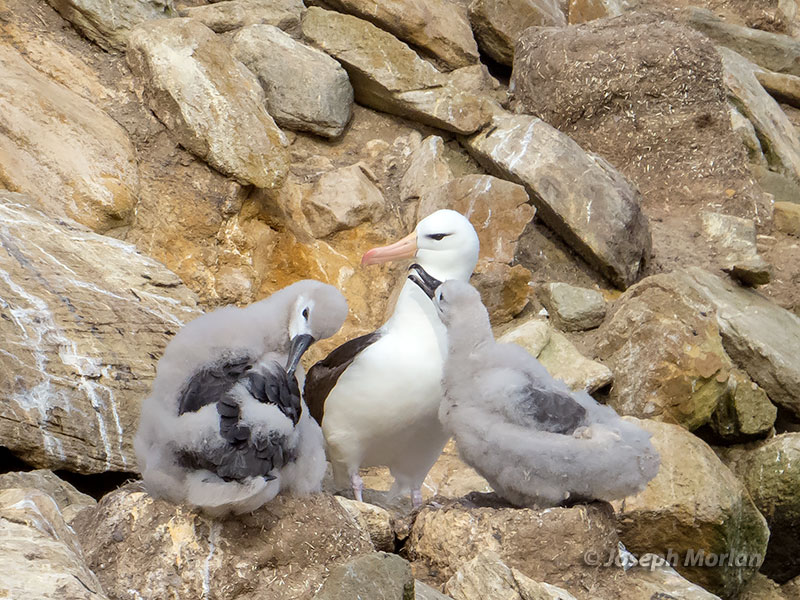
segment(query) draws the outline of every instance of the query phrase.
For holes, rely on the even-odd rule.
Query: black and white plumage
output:
[[[347,302],[333,286],[305,279],[245,308],[229,306],[204,314],[183,327],[170,342],[160,360],[151,395],[143,402],[140,423],[134,444],[144,482],[151,495],[190,504],[212,515],[250,512],[272,499],[279,492],[308,493],[319,489],[326,467],[322,433],[302,400],[300,390],[304,375],[298,359],[313,341],[334,335],[347,316]]]
[[[447,346],[445,330],[429,297],[413,281],[405,281],[392,315],[379,330],[345,343],[309,370],[304,393],[312,413],[322,424],[328,457],[332,464],[335,482],[340,489],[352,486],[356,499],[361,499],[362,482],[358,472],[360,467],[386,465],[395,479],[395,491],[410,490],[414,505],[421,504],[421,484],[449,438],[437,417],[442,394],[442,368]],[[363,257],[362,264],[375,264],[411,257],[434,276],[443,279],[468,280],[476,264],[479,246],[477,234],[467,218],[453,210],[440,210],[420,221],[414,232],[392,245],[370,250]]]
[[[436,289],[434,301],[448,332],[448,355],[444,370],[445,397],[438,414],[446,429],[454,435],[462,458],[486,478],[499,495],[517,506],[553,506],[567,501],[620,499],[639,492],[658,473],[660,458],[650,441],[650,434],[634,424],[624,420],[610,407],[599,404],[585,392],[573,392],[561,381],[553,378],[535,358],[518,345],[495,343],[488,315],[477,291],[466,282],[447,281]]]

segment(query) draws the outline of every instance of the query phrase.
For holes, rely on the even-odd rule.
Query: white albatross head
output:
[[[474,228],[466,217],[455,211],[443,208],[433,213],[419,222],[414,232],[391,245],[370,249],[362,256],[362,265],[378,264],[405,258],[415,257],[418,264],[430,275],[441,281],[452,279],[467,281],[472,274],[477,262],[479,250],[479,240]]]

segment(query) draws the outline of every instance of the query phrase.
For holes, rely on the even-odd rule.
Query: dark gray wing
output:
[[[276,431],[267,429],[266,433],[254,434],[249,425],[241,420],[241,409],[238,401],[233,394],[227,394],[216,402],[220,420],[220,433],[225,443],[219,446],[205,448],[202,452],[184,452],[181,458],[183,465],[195,469],[200,468],[210,470],[225,480],[240,480],[247,477],[258,476],[275,479],[270,473],[275,469],[279,469],[296,459],[294,448],[290,446],[288,438]],[[296,426],[301,412],[300,393],[295,377],[289,377],[280,363],[272,361],[256,366],[241,377],[241,382],[255,400],[264,403],[275,404]]]
[[[182,389],[178,398],[178,414],[181,415],[187,412],[194,412],[207,405],[216,402],[226,395],[243,374],[250,370],[254,362],[254,358],[248,354],[240,354],[226,357],[216,362],[204,366],[195,372]]]
[[[312,417],[321,425],[323,418],[325,401],[341,375],[364,349],[377,341],[382,335],[380,330],[354,338],[346,342],[332,351],[326,358],[314,364],[307,374],[304,386],[304,398]]]
[[[575,429],[584,424],[587,410],[568,393],[550,388],[541,388],[529,383],[522,387],[515,396],[517,400],[514,405],[516,411],[528,424],[532,424],[539,430],[562,434],[571,434]]]

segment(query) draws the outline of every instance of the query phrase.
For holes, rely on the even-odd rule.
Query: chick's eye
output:
[[[305,320],[308,320],[309,316],[309,312],[308,308],[304,308],[303,312],[302,310],[302,315]]]
[[[451,234],[440,233],[436,233],[438,234],[429,234],[427,237],[434,240],[439,241]]]

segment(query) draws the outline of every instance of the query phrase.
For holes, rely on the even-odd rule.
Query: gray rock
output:
[[[783,202],[787,202],[800,203],[800,183],[795,179],[778,172],[768,169],[764,166],[756,165],[750,165],[751,172],[758,182],[759,186],[766,192],[773,196],[774,203]]]
[[[533,580],[518,570],[507,566],[496,552],[487,550],[463,565],[446,583],[445,590],[454,600],[576,600],[574,596],[561,588]]]
[[[325,3],[342,12],[349,13],[366,20],[395,36],[433,59],[446,70],[455,69],[479,62],[479,53],[466,12],[458,3],[447,0],[426,0],[422,2],[415,0],[329,0]]]
[[[18,488],[34,489],[48,495],[57,505],[65,521],[69,524],[73,517],[81,510],[95,506],[96,502],[92,497],[82,493],[69,483],[61,479],[51,471],[43,469],[25,472],[10,472],[0,475],[0,490]]]
[[[524,30],[532,26],[549,26],[564,27],[567,23],[566,17],[557,0],[508,0],[501,2],[490,0],[473,0],[469,7],[469,17],[479,45],[482,50],[496,61],[510,66],[513,62],[514,46]]]
[[[739,287],[698,268],[689,268],[687,272],[694,286],[716,310],[716,318],[726,352],[768,395],[772,402],[800,416],[800,363],[796,360],[800,353],[800,318],[752,290]]]
[[[116,0],[112,3],[105,0],[47,0],[50,5],[87,37],[106,50],[124,50],[130,33],[135,27],[145,21],[175,16],[177,13],[173,5],[173,0]]]
[[[736,107],[731,104],[730,109],[731,124],[733,132],[740,138],[747,151],[749,160],[752,165],[765,168],[767,167],[767,161],[765,157],[759,140],[752,122],[740,112]]]
[[[769,165],[774,170],[781,172],[795,180],[800,180],[800,142],[791,123],[775,100],[764,89],[754,74],[759,68],[738,54],[726,48],[718,48],[722,59],[724,80],[732,100],[739,111],[753,123]]]
[[[404,201],[420,198],[426,191],[437,187],[448,182],[454,177],[443,156],[444,148],[444,142],[440,136],[429,136],[423,140],[421,145],[410,155],[408,167],[399,184],[400,198]]]
[[[388,552],[394,552],[395,546],[395,537],[391,521],[392,517],[388,511],[376,505],[349,499],[336,494],[335,499],[355,520],[362,531],[366,531],[369,535],[371,541],[376,550]]]
[[[316,600],[351,600],[361,598],[382,598],[402,600],[415,600],[415,583],[410,564],[398,555],[381,552],[377,552],[358,557],[345,564],[333,568],[329,576],[318,593],[314,596]]]
[[[781,584],[800,574],[800,433],[787,433],[770,439],[751,447],[739,446],[720,452],[723,459],[744,484],[769,525],[771,533],[768,548],[760,571]]]
[[[179,12],[180,16],[192,18],[199,21],[217,33],[222,33],[250,25],[263,24],[275,26],[285,31],[294,32],[299,31],[301,18],[306,7],[301,0],[228,0],[211,4],[183,8]]]
[[[598,327],[604,320],[606,313],[606,302],[601,293],[595,290],[577,287],[562,283],[550,283],[539,286],[538,293],[540,300],[548,312],[555,326],[563,331],[582,331]]]
[[[57,505],[51,497],[35,489],[0,489],[0,561],[5,567],[0,570],[0,589],[6,598],[17,600],[107,600],[98,580],[85,563],[80,544],[75,534],[66,523]]]
[[[311,6],[303,18],[303,35],[311,42],[338,60],[347,71],[354,89],[356,101],[372,108],[412,119],[431,126],[459,133],[472,133],[488,121],[488,108],[484,99],[471,93],[462,91],[451,85],[447,76],[439,72],[429,63],[421,58],[408,46],[390,34],[364,20]]]
[[[317,182],[303,206],[303,211],[307,219],[312,236],[322,238],[346,229],[351,229],[366,221],[377,219],[385,208],[386,204],[383,195],[370,178],[364,166],[359,163],[326,173]]]
[[[72,220],[50,218],[28,207],[30,200],[21,195],[0,191],[0,299],[0,374],[0,398],[0,436],[3,445],[33,466],[87,473],[135,470],[132,441],[139,415],[139,401],[147,394],[155,374],[156,362],[171,335],[185,322],[199,314],[192,293],[160,263],[139,254],[132,245],[92,233]]]
[[[130,224],[138,198],[139,182],[135,150],[125,130],[91,102],[49,78],[33,67],[10,45],[2,44],[0,48],[0,101],[4,108],[0,112],[0,180],[3,188],[16,190],[30,196],[47,214],[70,217],[100,233]]]
[[[723,270],[730,272],[732,276],[748,285],[761,285],[769,282],[771,275],[771,267],[758,253],[756,242],[756,231],[755,224],[752,220],[706,211],[702,213],[703,228],[710,245],[718,254]]]
[[[767,70],[759,69],[755,74],[760,84],[778,101],[800,108],[800,76],[780,73],[776,73]]]
[[[288,141],[266,110],[263,90],[252,73],[232,56],[223,42],[207,27],[189,17],[155,21],[135,30],[130,35],[127,56],[131,69],[143,84],[148,105],[156,115],[173,133],[181,145],[223,173],[231,176],[241,183],[269,189],[280,186],[288,171]]]
[[[571,138],[533,116],[504,113],[494,117],[490,126],[471,137],[462,140],[469,153],[494,174],[524,185],[541,218],[615,285],[625,288],[636,281],[650,253],[651,240],[646,218],[641,210],[639,193],[626,179],[601,157],[584,152]]]
[[[728,380],[728,390],[726,395],[720,402],[710,422],[712,428],[723,440],[741,442],[750,440],[754,438],[765,437],[771,432],[777,416],[777,409],[769,400],[767,394],[744,373],[734,369]]]
[[[418,580],[415,583],[415,600],[452,600],[452,598],[443,594],[434,588],[427,584]]]
[[[347,74],[337,61],[320,51],[301,44],[279,29],[270,25],[251,25],[238,32],[233,39],[232,51],[234,56],[248,67],[257,77],[265,93],[268,112],[280,126],[295,130],[311,132],[328,138],[340,136],[352,115],[353,91]]]
[[[687,24],[703,33],[720,45],[739,53],[751,61],[771,71],[791,74],[800,76],[800,41],[789,36],[741,26],[726,22],[707,9],[691,7],[686,10],[685,16]]]
[[[774,214],[773,212],[774,225],[777,230],[788,234],[800,237],[800,203],[788,202],[776,202],[774,205]]]

